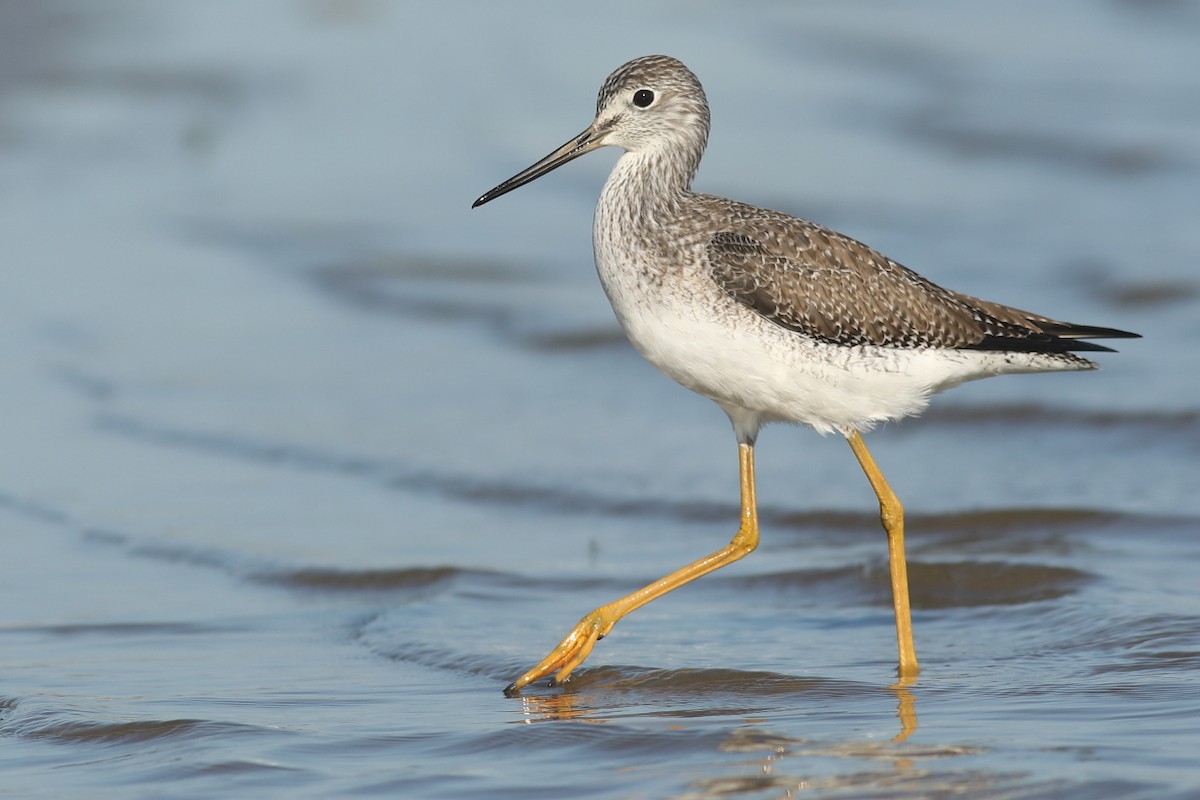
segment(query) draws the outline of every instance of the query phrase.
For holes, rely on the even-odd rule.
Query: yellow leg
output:
[[[887,535],[891,581],[895,612],[899,658],[898,672],[901,678],[914,677],[919,671],[913,641],[906,562],[904,547],[904,525],[902,505],[887,483],[857,431],[847,437],[850,445],[879,500],[881,521]]]
[[[506,688],[505,694],[512,695],[524,687],[552,673],[556,673],[553,684],[558,685],[566,681],[572,672],[587,658],[597,641],[609,633],[618,621],[631,612],[668,592],[745,556],[757,547],[759,537],[754,477],[753,448],[751,444],[739,443],[741,502],[741,520],[739,529],[727,546],[676,571],[618,600],[596,609],[584,616],[569,634],[539,663]]]

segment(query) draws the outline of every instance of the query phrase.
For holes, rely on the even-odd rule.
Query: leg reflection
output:
[[[917,680],[913,677],[909,677],[900,680],[889,687],[898,700],[897,715],[901,723],[901,731],[891,740],[896,744],[904,741],[918,728],[918,721],[916,713],[916,697],[910,690]]]

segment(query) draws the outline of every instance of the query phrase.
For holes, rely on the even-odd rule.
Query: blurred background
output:
[[[602,6],[306,0],[255,3],[48,0],[0,3],[0,528],[8,568],[0,578],[0,727],[10,744],[0,763],[13,796],[285,796],[408,793],[412,796],[782,796],[802,785],[854,797],[969,790],[975,796],[1186,796],[1200,789],[1193,765],[1200,623],[1195,606],[1200,438],[1195,340],[1200,332],[1200,4],[1183,0],[1076,0],[1060,3],[609,3]],[[874,499],[844,443],[799,429],[767,429],[758,449],[765,552],[635,614],[594,655],[571,691],[508,701],[498,690],[539,658],[582,613],[725,543],[736,519],[736,457],[724,414],[646,366],[623,339],[593,272],[590,212],[617,151],[596,153],[480,210],[471,201],[588,125],[601,81],[626,59],[659,51],[682,59],[705,83],[714,126],[696,188],[813,219],[864,241],[946,287],[1058,318],[1140,331],[1095,373],[1016,377],[970,384],[937,399],[926,417],[879,430],[871,448],[910,513],[917,635],[926,671],[907,697],[889,689],[894,647]]]

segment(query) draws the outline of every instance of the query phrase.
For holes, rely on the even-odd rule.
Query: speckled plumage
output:
[[[752,236],[744,231],[765,227],[743,219],[711,237],[706,258],[715,281],[734,299],[777,324],[822,341],[843,346],[874,345],[902,348],[968,348],[1063,354],[1064,362],[1083,366],[1086,361],[1068,353],[1075,349],[1093,350],[1099,346],[1047,332],[1069,332],[1074,326],[945,290],[859,242],[806,221],[780,217],[770,230]],[[710,208],[721,200],[713,197]]]

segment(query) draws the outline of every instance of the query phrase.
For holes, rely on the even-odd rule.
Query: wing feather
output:
[[[713,279],[730,297],[773,323],[823,341],[846,346],[867,345],[902,348],[984,349],[1035,352],[1065,352],[1077,350],[1109,350],[1079,337],[1123,337],[1135,335],[1113,329],[1074,325],[948,291],[857,241],[813,224],[779,215],[790,224],[782,237],[777,226],[764,236],[733,229],[713,235],[707,246],[708,265]]]

